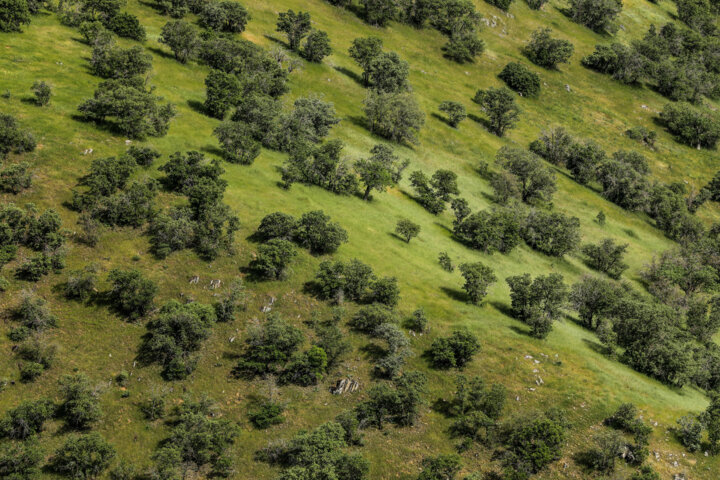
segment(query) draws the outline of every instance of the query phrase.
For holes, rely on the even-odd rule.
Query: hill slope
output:
[[[678,417],[704,410],[708,402],[703,393],[688,386],[675,391],[600,353],[597,337],[568,318],[558,323],[545,341],[529,338],[522,323],[508,317],[509,293],[504,277],[526,273],[561,273],[569,285],[590,271],[577,254],[554,260],[523,245],[507,255],[486,255],[453,241],[451,212],[435,217],[414,202],[408,180],[367,202],[302,185],[280,189],[278,168],[286,155],[264,149],[251,167],[223,163],[228,184],[225,201],[242,221],[234,252],[207,263],[186,249],[159,261],[150,254],[147,237],[132,229],[105,229],[95,249],[67,241],[67,272],[95,262],[103,274],[115,266],[138,268],[161,287],[156,303],[186,295],[202,302],[213,302],[216,291],[207,288],[211,278],[229,285],[258,248],[249,238],[264,215],[278,210],[295,215],[321,208],[348,231],[349,240],[333,258],[363,260],[379,274],[397,277],[402,294],[398,310],[405,316],[420,306],[427,312],[431,327],[429,334],[410,338],[415,355],[406,368],[424,371],[429,377],[427,400],[416,427],[367,431],[362,454],[371,461],[370,478],[410,478],[418,474],[423,456],[454,451],[446,431],[450,421],[429,406],[439,397],[448,398],[454,387],[455,373],[430,369],[420,353],[429,347],[433,338],[465,325],[482,341],[482,351],[464,373],[503,383],[508,390],[508,414],[554,405],[566,409],[573,428],[562,459],[534,478],[585,478],[571,456],[586,447],[597,425],[622,402],[634,402],[654,426],[650,449],[662,453],[649,461],[666,478],[683,471],[691,478],[715,479],[719,466],[717,458],[687,454],[669,432]],[[317,0],[244,0],[253,17],[242,37],[270,49],[281,39],[275,28],[277,12],[289,9],[310,11],[314,27],[329,32],[334,52],[320,65],[308,63],[290,76],[290,91],[284,102],[316,92],[335,105],[341,121],[329,135],[346,143],[344,155],[354,160],[363,157],[377,141],[363,126],[362,104],[366,91],[353,77],[361,72],[346,52],[353,38],[375,34],[411,65],[410,82],[427,119],[417,147],[397,147],[397,153],[410,161],[409,170],[447,168],[457,173],[460,190],[474,211],[492,205],[492,187],[477,171],[480,162],[492,162],[499,147],[514,144],[525,147],[545,128],[561,124],[577,136],[593,138],[609,152],[620,149],[639,150],[643,148],[622,134],[630,126],[643,125],[658,131],[657,149],[641,152],[649,159],[653,178],[665,181],[687,181],[698,189],[714,175],[716,152],[683,147],[653,121],[667,100],[648,88],[625,86],[579,65],[579,59],[610,38],[593,33],[560,14],[561,3],[553,2],[535,12],[519,1],[511,6],[510,15],[479,1],[476,8],[487,18],[497,17],[497,26],[481,32],[488,49],[474,64],[459,65],[442,58],[443,36],[430,29],[418,30],[395,23],[381,30],[367,25],[353,13]],[[185,392],[206,393],[217,402],[223,417],[240,422],[242,429],[231,451],[237,469],[232,478],[273,478],[279,470],[254,460],[254,453],[273,439],[288,439],[301,428],[312,428],[359,403],[369,387],[372,354],[363,335],[348,332],[353,351],[316,387],[273,386],[271,380],[242,381],[228,376],[248,329],[262,320],[269,296],[277,298],[272,309],[306,331],[311,312],[327,318],[331,308],[303,291],[323,258],[300,252],[286,281],[248,282],[249,304],[236,322],[216,325],[200,352],[198,367],[186,381],[163,382],[156,367],[137,367],[134,362],[145,329],[143,323],[128,323],[102,305],[66,301],[56,287],[67,274],[51,274],[35,284],[15,279],[0,299],[2,311],[17,305],[22,289],[31,289],[47,299],[60,324],[49,335],[60,348],[58,363],[34,383],[9,385],[0,395],[0,411],[40,395],[57,396],[57,379],[64,373],[83,371],[101,388],[103,416],[96,429],[118,449],[118,456],[144,468],[168,428],[161,423],[145,421],[135,405],[155,392],[176,404]],[[10,90],[10,99],[0,99],[1,112],[12,114],[38,137],[38,150],[23,157],[32,161],[33,187],[19,195],[3,195],[3,201],[57,208],[67,229],[75,230],[79,215],[64,206],[93,159],[121,154],[126,148],[125,139],[76,118],[77,105],[91,96],[99,80],[88,72],[89,49],[76,30],[61,25],[53,14],[39,14],[23,34],[0,34],[0,91]],[[176,151],[199,150],[212,157],[218,154],[212,130],[219,122],[202,114],[196,106],[204,101],[207,68],[195,63],[179,64],[157,38],[167,19],[144,2],[132,1],[125,8],[139,17],[149,36],[143,47],[153,55],[152,83],[157,93],[178,107],[167,136],[146,141],[164,154],[158,165]],[[639,271],[658,253],[674,246],[644,215],[627,213],[558,170],[554,209],[579,217],[585,242],[609,236],[628,245],[626,278],[640,290]],[[528,63],[544,83],[540,97],[517,99],[523,112],[518,127],[499,139],[470,118],[453,131],[440,117],[439,102],[457,100],[479,117],[479,108],[470,101],[477,89],[502,85],[496,74],[512,59]],[[532,30],[551,25],[557,36],[572,40],[576,50],[570,62],[551,72],[529,64],[520,53]],[[468,305],[461,294],[462,278],[439,269],[437,255],[446,250],[456,263],[479,260],[493,268],[498,278],[483,306]],[[618,22],[626,27],[615,36],[623,41],[642,37],[650,23],[662,24],[674,18],[674,4],[627,0]],[[287,405],[285,423],[259,432],[246,419],[250,400],[270,392]],[[40,78],[54,85],[50,106],[42,109],[25,100],[32,83]],[[492,450],[476,445],[462,455],[465,473],[485,469]],[[410,218],[422,227],[419,237],[407,244],[391,235],[398,218]],[[0,362],[0,377],[17,379],[17,360],[10,352],[13,343],[3,334],[0,346],[7,353]],[[333,397],[328,390],[336,379],[350,375],[363,385],[359,393]],[[58,422],[42,435],[41,443],[48,456],[66,437]],[[719,215],[716,204],[705,204],[697,215],[709,223]],[[112,381],[123,370],[132,373],[126,391]],[[593,221],[600,209],[608,216],[605,227]],[[162,176],[154,169],[138,175]],[[198,284],[187,283],[195,274],[201,278]],[[161,195],[169,203],[178,198]]]

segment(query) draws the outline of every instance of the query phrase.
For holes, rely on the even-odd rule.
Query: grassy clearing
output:
[[[428,347],[432,337],[464,324],[480,335],[484,351],[465,372],[504,383],[509,389],[511,412],[556,404],[568,409],[574,428],[567,457],[537,478],[583,478],[569,456],[585,444],[594,426],[620,402],[633,401],[658,425],[652,439],[653,450],[680,453],[681,447],[665,431],[682,415],[704,409],[706,398],[694,389],[671,390],[599,354],[595,337],[569,320],[558,324],[545,342],[528,338],[523,325],[502,313],[509,302],[504,278],[513,274],[559,272],[571,283],[588,270],[577,256],[555,261],[523,246],[508,255],[483,255],[451,240],[449,213],[434,218],[411,199],[408,182],[369,203],[298,185],[286,192],[276,186],[281,154],[264,151],[252,167],[225,165],[229,188],[225,198],[243,222],[234,254],[206,264],[187,251],[159,262],[149,255],[147,240],[133,230],[106,231],[96,250],[69,243],[68,270],[95,262],[105,271],[116,265],[135,266],[161,285],[160,301],[187,294],[202,302],[213,300],[207,285],[212,277],[228,283],[248,261],[255,246],[246,240],[264,214],[278,210],[294,214],[322,208],[349,231],[350,242],[339,249],[338,259],[361,258],[380,274],[398,276],[402,290],[401,312],[408,313],[422,305],[431,319],[431,335],[412,338],[416,353]],[[561,123],[576,135],[593,137],[610,152],[621,148],[641,150],[642,146],[621,135],[629,126],[642,125],[658,130],[657,151],[643,150],[658,180],[685,180],[698,187],[713,175],[716,152],[698,151],[676,143],[652,121],[666,100],[646,88],[627,87],[582,67],[578,61],[598,44],[612,40],[569,22],[558,10],[563,4],[554,1],[537,13],[518,0],[510,9],[511,17],[485,3],[476,2],[484,16],[498,16],[498,26],[482,31],[488,50],[475,64],[456,65],[441,58],[442,37],[436,32],[394,24],[385,30],[372,29],[352,14],[317,0],[245,0],[253,18],[244,37],[270,48],[280,39],[273,29],[277,12],[288,8],[310,10],[316,27],[329,32],[335,52],[321,65],[309,65],[293,76],[287,101],[318,91],[334,103],[343,120],[330,135],[345,141],[348,158],[360,158],[376,141],[361,124],[364,91],[349,72],[360,73],[345,51],[357,36],[376,35],[411,64],[411,83],[428,118],[417,148],[398,148],[414,169],[450,168],[458,173],[460,189],[475,210],[490,205],[490,186],[475,171],[479,161],[491,162],[498,147],[515,142],[525,147],[544,128]],[[261,320],[260,308],[271,294],[279,299],[274,308],[299,325],[314,311],[326,312],[327,307],[300,293],[321,259],[301,253],[287,282],[252,283],[248,311],[234,324],[218,326],[202,351],[199,369],[185,382],[163,383],[156,368],[132,368],[143,325],[125,323],[102,307],[65,302],[53,287],[64,280],[64,275],[51,275],[36,285],[13,281],[11,290],[0,297],[3,312],[16,303],[19,290],[31,287],[50,300],[61,326],[50,335],[61,347],[59,363],[33,385],[14,385],[0,395],[0,411],[24,399],[55,394],[58,375],[79,369],[103,385],[102,405],[106,416],[97,429],[117,447],[121,456],[143,467],[164,431],[162,425],[145,423],[135,405],[149,394],[159,392],[176,402],[184,392],[207,393],[218,401],[224,416],[240,421],[244,428],[235,447],[237,478],[271,478],[271,468],[252,460],[253,452],[272,439],[287,438],[299,428],[312,427],[353,406],[364,393],[338,398],[327,393],[330,383],[346,374],[359,378],[364,388],[370,383],[364,337],[350,334],[354,349],[343,364],[317,389],[285,387],[274,394],[289,405],[286,423],[262,432],[253,431],[245,417],[248,401],[273,389],[267,381],[247,382],[227,378],[247,326]],[[77,215],[61,206],[93,158],[118,154],[126,148],[124,140],[74,118],[77,105],[91,94],[99,80],[87,72],[88,49],[76,31],[60,26],[54,17],[41,14],[23,34],[0,34],[0,92],[11,91],[11,99],[0,99],[0,110],[15,115],[37,135],[41,147],[28,157],[34,165],[34,187],[20,196],[1,200],[58,208],[67,229],[74,230]],[[519,51],[532,31],[546,24],[576,45],[572,61],[553,72],[531,65],[545,83],[539,99],[519,99],[524,112],[518,127],[500,140],[469,118],[455,131],[434,115],[441,100],[462,101],[474,115],[482,115],[470,100],[476,89],[502,83],[495,77],[509,60],[527,62]],[[149,141],[165,155],[191,148],[215,155],[215,141],[211,133],[217,122],[198,113],[196,105],[204,100],[205,66],[177,64],[156,40],[166,20],[144,2],[129,1],[128,5],[149,31],[146,46],[154,57],[153,81],[159,94],[179,107],[167,137]],[[609,236],[630,244],[626,277],[637,282],[638,272],[655,254],[673,245],[642,216],[628,214],[559,172],[555,208],[579,217],[586,242]],[[449,422],[426,407],[418,428],[369,432],[363,452],[372,462],[371,478],[406,478],[417,473],[422,456],[453,449],[445,432]],[[460,275],[443,272],[437,264],[437,254],[444,249],[456,262],[481,260],[493,268],[499,279],[483,307],[470,306],[462,301]],[[619,21],[627,28],[617,35],[623,40],[642,36],[650,23],[669,22],[674,8],[669,1],[656,6],[642,0],[629,0]],[[676,468],[665,454],[660,462],[650,461],[665,476],[684,470],[691,478],[716,478],[717,459],[687,456]],[[429,401],[451,393],[454,373],[431,371],[418,355],[410,363],[430,377]],[[51,106],[41,109],[28,102],[32,82],[41,78],[54,85]],[[422,226],[421,235],[408,245],[391,236],[396,220],[406,216]],[[0,362],[0,377],[17,379],[17,363],[3,334],[0,345],[8,353]],[[478,447],[463,455],[468,472],[483,468],[490,453]],[[133,372],[126,399],[110,380],[123,369]],[[63,439],[53,428],[42,437],[48,455]],[[703,206],[700,215],[709,221],[717,217],[716,205]],[[608,216],[605,228],[592,220],[600,209]],[[535,386],[533,369],[538,369],[546,384]],[[187,285],[188,277],[200,274],[200,285]],[[541,360],[540,365],[524,358],[525,354]],[[92,156],[80,155],[91,146]]]

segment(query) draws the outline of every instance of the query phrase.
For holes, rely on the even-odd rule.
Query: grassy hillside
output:
[[[159,262],[149,252],[148,238],[131,229],[104,230],[99,245],[93,249],[68,241],[68,271],[95,262],[103,273],[115,266],[134,266],[160,285],[158,303],[184,294],[208,303],[214,299],[208,281],[219,278],[227,286],[258,247],[248,239],[264,215],[279,210],[296,215],[320,208],[347,229],[350,239],[333,257],[364,260],[379,274],[397,276],[402,296],[399,309],[405,316],[422,305],[430,317],[431,333],[411,338],[416,354],[407,367],[425,372],[431,381],[418,427],[368,431],[362,452],[371,462],[370,479],[414,478],[425,455],[454,450],[446,431],[450,421],[430,408],[431,402],[452,392],[455,373],[432,370],[420,355],[436,337],[462,324],[479,336],[484,349],[464,372],[506,385],[510,399],[508,413],[556,405],[567,410],[573,426],[565,457],[536,479],[585,478],[571,456],[585,447],[598,423],[621,402],[635,402],[654,427],[650,463],[666,478],[683,471],[689,478],[714,479],[720,467],[718,458],[687,454],[668,431],[678,417],[705,409],[708,399],[694,388],[671,389],[599,353],[597,338],[570,319],[558,323],[546,341],[529,338],[524,325],[506,315],[510,294],[503,278],[515,274],[559,272],[570,284],[589,271],[578,255],[559,260],[542,255],[523,245],[508,255],[484,255],[451,239],[452,215],[432,216],[414,201],[407,181],[368,203],[299,184],[286,191],[277,186],[283,154],[264,150],[252,166],[224,164],[229,185],[225,200],[243,223],[233,252],[207,264],[186,250]],[[432,29],[418,30],[394,23],[384,30],[370,27],[352,13],[318,0],[243,0],[253,17],[243,37],[269,48],[282,41],[275,31],[276,13],[290,8],[310,11],[315,27],[329,32],[334,52],[320,65],[308,64],[290,76],[291,91],[283,101],[318,92],[334,104],[342,121],[330,135],[345,141],[348,158],[362,158],[377,141],[363,126],[362,102],[366,92],[355,78],[361,72],[346,52],[355,37],[376,35],[411,64],[410,81],[427,118],[418,147],[398,147],[399,156],[410,160],[410,170],[448,168],[458,173],[460,190],[475,211],[491,204],[491,187],[476,171],[480,162],[492,162],[499,147],[513,143],[525,147],[545,128],[560,124],[576,135],[596,139],[609,153],[619,149],[641,150],[649,160],[654,178],[703,186],[717,170],[717,152],[696,150],[679,144],[654,121],[666,100],[647,88],[625,86],[579,65],[580,58],[611,38],[594,33],[562,16],[562,2],[552,1],[541,11],[532,11],[521,1],[514,2],[508,14],[477,0],[477,7],[486,18],[497,17],[497,26],[481,31],[488,50],[473,64],[459,65],[442,58],[443,37]],[[271,295],[278,299],[272,309],[309,332],[303,322],[314,312],[329,316],[329,307],[302,292],[322,259],[302,251],[285,282],[248,283],[249,307],[234,324],[216,324],[211,339],[202,347],[198,369],[184,382],[164,382],[155,367],[140,368],[133,366],[144,325],[128,323],[103,306],[65,301],[57,289],[67,273],[48,276],[36,284],[11,279],[11,288],[0,296],[0,312],[17,304],[20,290],[33,289],[49,301],[60,326],[49,334],[60,349],[59,362],[35,383],[10,385],[0,395],[0,411],[40,395],[56,396],[58,376],[75,371],[85,372],[102,387],[103,420],[96,427],[118,450],[118,456],[144,467],[167,427],[144,421],[136,405],[152,393],[165,393],[171,402],[178,402],[184,392],[205,393],[217,401],[223,416],[241,423],[242,431],[232,451],[237,470],[233,478],[273,478],[277,471],[253,459],[254,452],[273,439],[290,438],[298,429],[316,426],[358,403],[371,383],[366,337],[348,332],[354,350],[317,388],[275,387],[268,381],[243,381],[228,376],[246,330],[264,317],[260,310]],[[0,92],[10,91],[10,99],[0,99],[0,111],[14,115],[38,137],[38,150],[25,156],[33,165],[33,188],[17,196],[4,195],[1,201],[57,208],[68,231],[76,230],[77,214],[63,206],[93,158],[121,154],[127,141],[76,117],[78,103],[91,96],[99,80],[88,72],[89,49],[76,30],[61,26],[53,14],[40,14],[22,34],[0,34]],[[552,72],[530,65],[544,83],[540,97],[518,99],[523,112],[518,127],[500,140],[470,118],[453,131],[440,117],[439,102],[449,99],[463,103],[473,115],[482,115],[471,99],[477,89],[502,85],[496,76],[508,61],[526,61],[520,51],[532,31],[546,25],[576,46],[571,62]],[[211,134],[218,121],[203,115],[197,106],[204,101],[206,66],[177,63],[157,38],[166,20],[144,1],[129,0],[127,10],[139,16],[149,35],[144,47],[153,55],[152,83],[157,93],[177,106],[178,113],[167,136],[146,142],[164,154],[158,165],[175,151],[196,150],[217,157],[216,139]],[[626,277],[639,289],[639,271],[654,255],[673,246],[645,215],[627,213],[559,170],[554,209],[580,218],[584,242],[610,237],[629,245]],[[447,251],[456,263],[480,260],[494,269],[498,279],[482,307],[464,303],[460,273],[446,273],[436,264],[439,251]],[[674,18],[674,3],[626,0],[619,22],[625,27],[615,36],[623,41],[641,37],[651,23],[662,24]],[[246,417],[248,402],[271,391],[288,406],[285,423],[264,431],[253,430]],[[658,132],[656,151],[648,150],[622,135],[627,128],[641,124]],[[0,335],[0,377],[18,379],[17,359],[10,352],[12,342]],[[392,234],[397,219],[408,217],[423,227],[419,237],[407,245]],[[51,105],[41,109],[28,100],[34,80],[46,80],[54,86]],[[477,445],[462,455],[466,472],[485,469],[491,452]],[[347,375],[360,379],[361,391],[345,396],[331,396],[327,387]],[[47,455],[66,437],[58,422],[41,437]],[[112,380],[122,369],[132,373],[126,395]],[[716,204],[705,204],[698,214],[709,223],[719,215]],[[604,228],[593,221],[600,209],[608,216]],[[193,274],[202,277],[198,285],[187,284]],[[546,383],[537,387],[534,368]],[[3,333],[13,325],[6,314]],[[141,175],[160,176],[154,169]],[[613,478],[625,478],[623,469]]]

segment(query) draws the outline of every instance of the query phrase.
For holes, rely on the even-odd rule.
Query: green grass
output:
[[[661,461],[649,461],[666,477],[683,470],[691,478],[713,479],[720,465],[716,458],[687,455],[676,469],[665,453],[683,450],[667,431],[679,416],[704,409],[707,399],[695,389],[672,390],[598,353],[596,337],[569,319],[558,323],[546,341],[528,338],[523,325],[502,313],[510,301],[504,278],[514,274],[560,272],[569,284],[588,271],[581,258],[551,259],[522,246],[508,255],[483,255],[450,239],[451,214],[433,217],[412,200],[407,182],[368,203],[296,184],[289,192],[277,187],[283,155],[265,150],[251,167],[224,164],[229,185],[225,200],[242,220],[235,253],[206,264],[187,251],[157,262],[148,252],[148,239],[133,229],[106,230],[95,250],[68,241],[68,270],[96,262],[104,273],[114,266],[136,266],[161,286],[160,301],[186,294],[200,301],[213,301],[208,280],[218,278],[227,284],[249,260],[256,246],[246,240],[265,214],[278,210],[297,215],[312,209],[322,209],[349,230],[350,242],[339,249],[336,258],[364,260],[382,275],[397,276],[402,294],[400,309],[405,315],[422,305],[430,317],[431,333],[411,339],[416,353],[409,366],[426,372],[430,379],[429,402],[452,393],[454,373],[429,370],[419,355],[436,335],[467,325],[482,339],[483,351],[464,373],[504,383],[509,391],[508,413],[556,405],[567,409],[574,428],[564,459],[536,478],[583,478],[570,456],[586,444],[595,426],[621,402],[636,402],[646,418],[657,422],[650,449],[664,452]],[[594,138],[610,152],[621,148],[640,150],[649,158],[654,178],[700,186],[714,175],[716,152],[694,150],[677,143],[653,121],[666,100],[647,88],[627,87],[582,67],[578,61],[598,44],[612,40],[572,23],[557,10],[564,5],[554,1],[538,13],[517,0],[510,9],[512,17],[482,2],[475,2],[485,16],[497,15],[499,24],[480,33],[488,48],[475,64],[459,65],[443,60],[440,49],[445,40],[439,33],[395,24],[381,30],[367,26],[353,14],[318,0],[255,0],[243,2],[254,16],[244,37],[272,49],[280,37],[273,31],[277,12],[290,8],[310,11],[316,28],[328,31],[335,51],[322,65],[307,65],[291,77],[291,92],[284,101],[319,92],[334,103],[342,120],[330,136],[344,140],[348,159],[361,158],[377,141],[361,125],[363,88],[342,70],[359,71],[346,52],[353,38],[375,34],[411,64],[411,83],[427,118],[418,147],[397,149],[401,156],[411,160],[410,170],[448,168],[458,173],[460,189],[474,210],[491,205],[489,185],[475,171],[480,161],[492,162],[497,148],[509,144],[527,145],[545,128],[562,124],[576,135]],[[253,452],[273,439],[287,438],[300,428],[311,428],[356,405],[370,384],[369,365],[361,348],[368,339],[349,333],[354,348],[340,367],[317,388],[272,387],[269,381],[244,382],[227,377],[247,327],[263,319],[260,309],[269,295],[279,298],[274,309],[300,326],[314,311],[327,316],[329,307],[301,293],[321,260],[302,252],[287,281],[251,284],[248,310],[234,324],[219,324],[202,350],[198,369],[186,382],[163,383],[156,368],[132,368],[144,326],[126,323],[103,308],[64,301],[54,288],[66,275],[52,275],[35,285],[13,280],[11,290],[0,297],[0,311],[16,305],[21,289],[35,289],[50,301],[60,325],[50,336],[61,347],[58,364],[33,384],[9,386],[0,396],[0,411],[26,398],[56,394],[56,379],[65,372],[84,371],[101,386],[104,418],[96,428],[117,447],[120,456],[142,467],[166,431],[162,424],[143,421],[136,403],[153,393],[165,393],[172,404],[185,392],[206,393],[217,400],[224,416],[240,422],[243,430],[233,450],[237,471],[234,478],[270,478],[275,474],[267,465],[253,461]],[[0,92],[11,91],[11,99],[0,99],[0,111],[14,115],[37,135],[40,147],[27,157],[34,165],[34,187],[17,197],[5,196],[3,200],[57,208],[70,232],[76,229],[77,215],[61,206],[93,158],[121,154],[126,141],[74,117],[78,103],[91,95],[99,80],[88,73],[89,50],[76,31],[60,26],[54,16],[40,14],[24,34],[0,34]],[[482,115],[470,99],[477,89],[502,84],[496,76],[508,61],[528,63],[520,51],[532,31],[546,24],[576,45],[572,61],[551,72],[529,64],[545,83],[538,99],[519,98],[523,113],[518,127],[500,140],[469,118],[455,131],[433,115],[442,100],[460,101],[475,115]],[[166,19],[141,1],[127,4],[149,31],[146,46],[154,56],[153,78],[158,94],[177,105],[179,114],[166,137],[148,141],[165,155],[194,148],[213,155],[216,142],[211,132],[217,122],[190,108],[191,103],[204,101],[205,66],[178,64],[156,40]],[[639,289],[638,272],[655,254],[673,246],[644,216],[629,214],[559,172],[555,209],[579,217],[584,241],[596,241],[606,236],[629,243],[627,276]],[[363,453],[372,462],[370,478],[409,478],[417,474],[422,456],[453,449],[446,432],[449,422],[426,406],[416,428],[369,431]],[[500,281],[492,287],[485,306],[475,307],[462,302],[460,273],[445,273],[436,262],[439,251],[448,251],[454,261],[481,261],[492,267]],[[624,41],[642,36],[650,24],[669,22],[675,7],[667,1],[655,6],[643,0],[626,0],[617,37]],[[263,431],[254,431],[245,417],[249,401],[274,389],[278,400],[288,405],[285,423]],[[657,150],[651,151],[621,135],[627,128],[641,124],[658,131]],[[48,80],[54,92],[50,106],[40,109],[27,101],[34,80]],[[331,396],[326,387],[345,374],[360,379],[362,391],[346,397]],[[395,222],[405,216],[423,227],[419,237],[407,244],[392,236]],[[3,334],[0,345],[7,353],[0,362],[0,376],[16,380],[18,373],[10,342]],[[490,452],[477,446],[463,455],[466,471],[486,469]],[[64,437],[55,424],[41,439],[48,456]],[[111,379],[123,369],[132,372],[126,399]],[[717,205],[705,205],[698,214],[709,222],[718,217]],[[593,221],[599,209],[608,217],[604,228]],[[546,384],[537,387],[533,370],[538,369]],[[199,286],[186,282],[194,274],[202,276]],[[86,157],[80,153],[91,146],[95,153]],[[524,358],[526,354],[542,361],[538,364]]]

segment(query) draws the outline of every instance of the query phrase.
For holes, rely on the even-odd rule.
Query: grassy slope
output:
[[[597,353],[595,337],[569,320],[558,324],[546,342],[528,338],[522,325],[502,313],[508,302],[508,290],[502,278],[512,274],[561,272],[570,283],[588,270],[579,258],[550,259],[521,246],[509,255],[484,255],[461,246],[449,237],[450,215],[433,217],[411,200],[406,182],[369,204],[299,185],[287,192],[276,187],[282,155],[265,151],[252,167],[225,165],[230,186],[225,199],[243,220],[236,253],[206,265],[185,251],[159,263],[148,254],[148,242],[134,230],[107,231],[96,250],[69,243],[69,270],[95,261],[104,268],[133,264],[161,285],[161,301],[185,293],[201,301],[210,301],[209,278],[232,279],[256,247],[245,240],[263,215],[277,209],[296,214],[321,207],[350,232],[350,242],[339,250],[337,258],[361,258],[381,274],[398,276],[402,291],[401,310],[407,313],[422,305],[431,317],[432,335],[413,339],[415,351],[421,352],[435,335],[466,324],[481,337],[485,352],[466,371],[508,386],[512,411],[557,404],[569,410],[574,427],[566,458],[537,478],[581,478],[569,456],[585,444],[594,426],[620,402],[636,402],[658,426],[653,437],[653,450],[680,452],[681,448],[665,431],[679,416],[703,409],[707,400],[693,388],[673,391]],[[376,142],[361,125],[364,91],[346,71],[360,72],[345,52],[353,38],[372,34],[382,36],[387,49],[398,51],[412,65],[411,81],[428,119],[418,147],[399,151],[412,161],[411,169],[451,168],[458,173],[461,190],[475,209],[490,205],[489,186],[475,171],[478,161],[491,161],[498,147],[512,142],[525,146],[544,128],[560,123],[578,135],[593,137],[609,150],[643,148],[621,135],[627,127],[642,124],[659,130],[657,152],[646,151],[656,178],[702,184],[714,173],[713,152],[698,151],[679,145],[653,124],[653,113],[661,110],[664,100],[648,89],[623,86],[578,65],[580,58],[606,39],[566,20],[554,1],[541,12],[532,11],[519,1],[510,8],[514,18],[478,1],[482,14],[498,16],[498,27],[483,30],[488,50],[474,65],[456,65],[441,58],[442,36],[430,30],[418,31],[396,24],[382,31],[367,26],[352,14],[316,0],[244,1],[254,16],[244,37],[268,47],[274,46],[276,12],[289,8],[310,10],[316,27],[328,31],[336,52],[321,65],[309,65],[292,77],[288,99],[318,91],[334,102],[343,121],[331,134],[347,142],[346,155],[358,159]],[[317,389],[284,388],[274,394],[289,405],[286,424],[261,433],[251,430],[244,417],[248,400],[271,389],[267,382],[247,383],[226,378],[239,344],[227,341],[261,318],[259,309],[269,295],[279,297],[275,309],[299,324],[313,311],[327,308],[300,293],[321,259],[301,254],[288,281],[250,285],[252,296],[247,313],[233,325],[218,325],[203,351],[198,369],[187,382],[164,383],[153,368],[131,368],[143,326],[124,323],[101,307],[64,302],[53,287],[64,279],[53,275],[36,285],[14,281],[11,291],[0,297],[1,309],[15,305],[19,289],[34,288],[51,301],[61,325],[51,335],[61,347],[60,362],[33,385],[14,385],[0,395],[0,410],[37,395],[55,395],[55,378],[77,368],[104,385],[102,400],[105,417],[97,428],[117,446],[121,456],[144,466],[164,427],[142,421],[134,405],[151,392],[164,392],[175,401],[186,390],[215,397],[227,417],[239,420],[245,427],[235,447],[239,478],[269,478],[272,470],[252,460],[253,452],[272,438],[288,438],[297,428],[314,426],[353,406],[362,396],[332,397],[325,388],[341,375],[352,375],[369,384],[365,338],[351,335],[355,348],[344,364]],[[0,99],[1,110],[15,115],[36,133],[42,146],[30,156],[35,167],[34,188],[18,197],[3,200],[58,207],[68,229],[73,230],[77,215],[59,206],[70,197],[70,189],[95,157],[118,154],[125,148],[124,140],[73,118],[77,104],[91,94],[99,80],[87,72],[88,49],[77,32],[60,26],[52,16],[39,16],[23,35],[0,35],[0,91],[11,90],[11,100]],[[519,99],[524,112],[519,126],[502,141],[485,131],[480,124],[468,119],[455,132],[433,115],[442,99],[462,101],[473,114],[481,115],[470,99],[476,89],[501,83],[495,76],[509,60],[525,61],[519,51],[531,32],[541,25],[553,26],[557,35],[572,40],[577,50],[570,63],[551,73],[532,66],[547,84],[538,99]],[[165,153],[196,148],[213,155],[215,142],[210,132],[216,123],[191,107],[204,99],[205,67],[177,64],[156,41],[165,19],[143,2],[130,1],[127,9],[139,15],[150,36],[146,45],[154,56],[154,83],[159,94],[178,105],[179,113],[166,137],[149,142]],[[637,280],[638,271],[655,253],[672,246],[643,216],[630,215],[559,173],[555,208],[581,218],[583,237],[590,242],[608,235],[630,244],[628,279]],[[418,428],[369,432],[364,454],[372,461],[371,479],[415,475],[422,455],[451,450],[446,420],[426,407]],[[458,262],[480,260],[493,267],[499,279],[483,307],[471,307],[458,298],[460,275],[441,271],[435,258],[444,249]],[[669,21],[674,8],[669,1],[656,6],[641,0],[627,1],[620,22],[628,28],[617,37],[642,36],[649,24]],[[665,454],[660,462],[651,461],[664,475],[684,470],[693,478],[714,478],[716,459],[685,457],[676,469]],[[454,373],[430,371],[418,356],[410,364],[430,375],[430,400],[451,392]],[[55,86],[52,104],[43,110],[23,100],[35,79],[46,79]],[[407,245],[390,235],[397,219],[405,216],[423,225],[420,237]],[[0,345],[8,353],[0,362],[0,377],[17,378],[17,368],[5,335]],[[111,380],[123,368],[134,373],[125,400]],[[468,471],[482,467],[489,453],[478,447],[464,455]],[[63,438],[53,427],[42,439],[49,453]],[[604,229],[591,221],[601,208],[609,219]],[[708,220],[717,216],[715,206],[705,206],[700,215]],[[532,392],[536,367],[546,384]],[[187,279],[197,273],[202,279],[200,286],[187,285]],[[542,358],[541,353],[562,360],[560,366]],[[538,365],[523,358],[527,353],[542,360]],[[87,147],[95,148],[92,157],[79,154]]]

